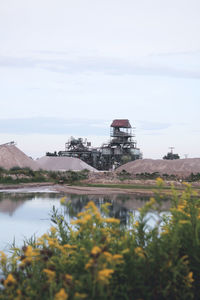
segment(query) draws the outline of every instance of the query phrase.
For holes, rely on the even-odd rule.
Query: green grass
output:
[[[124,184],[87,184],[79,182],[79,183],[72,184],[75,185],[88,187],[111,188],[128,189],[144,189],[151,190],[158,189],[157,184],[149,186],[145,185],[140,185]],[[172,188],[170,187],[166,186],[162,188],[165,190],[169,190]]]

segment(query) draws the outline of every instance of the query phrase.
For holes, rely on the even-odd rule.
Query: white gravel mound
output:
[[[97,170],[91,166],[87,164],[81,160],[77,158],[69,157],[57,157],[45,156],[36,161],[38,162],[37,163],[41,169],[49,171],[70,171],[68,170],[75,171],[80,171],[86,169],[93,172],[97,172]]]
[[[121,170],[125,170],[131,174],[149,173],[159,172],[160,175],[165,174],[172,175],[187,176],[191,174],[192,173],[197,174],[195,173],[200,173],[200,158],[186,158],[188,159],[166,160],[160,160],[146,159],[136,160],[123,165],[119,167],[116,171],[117,173],[123,171]]]
[[[38,168],[37,164],[34,160],[29,157],[14,145],[10,144],[3,144],[5,145],[0,145],[0,167],[2,167],[6,169],[9,169],[14,167],[18,167],[23,168],[28,167],[32,169],[33,170],[37,170]]]

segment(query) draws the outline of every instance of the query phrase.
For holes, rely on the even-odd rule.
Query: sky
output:
[[[179,154],[181,158],[200,157],[200,123],[199,119],[200,101],[200,0],[75,0],[71,1],[67,0],[0,0],[0,144],[15,141],[20,149],[33,158],[42,157],[47,151],[64,150],[65,143],[71,136],[86,138],[96,147],[109,140],[112,119],[128,119],[134,128],[137,145],[141,150],[144,158],[160,159],[170,151],[169,147],[175,147],[174,152]]]

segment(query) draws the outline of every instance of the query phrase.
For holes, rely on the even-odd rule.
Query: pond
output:
[[[71,201],[71,209],[64,208],[60,203],[60,200],[63,195],[51,191],[50,188],[38,188],[34,189],[28,188],[30,189],[23,189],[3,191],[0,192],[0,249],[7,252],[13,242],[18,246],[22,245],[24,240],[34,236],[40,236],[47,231],[51,225],[51,214],[53,206],[64,213],[68,221],[75,217],[78,212],[82,211],[87,202],[92,200],[101,210],[101,205],[106,202],[110,202],[111,204],[109,214],[113,217],[119,218],[123,224],[129,225],[130,214],[138,215],[138,209],[143,206],[146,201],[149,200],[149,197],[143,197],[123,195],[102,196],[82,195],[66,195],[66,201]],[[169,203],[165,202],[163,207],[164,211],[167,211],[169,207]]]

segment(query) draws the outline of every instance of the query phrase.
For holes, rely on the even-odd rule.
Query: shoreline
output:
[[[0,184],[0,191],[3,190],[8,190],[21,189],[46,187],[46,188],[50,187],[54,192],[57,192],[63,194],[86,195],[114,195],[118,194],[125,195],[153,196],[154,195],[156,190],[155,185],[149,185],[148,189],[146,183],[144,186],[144,184],[134,188],[107,187],[100,186],[102,187],[88,186],[84,186],[61,184],[59,184],[51,182],[41,182],[37,183],[31,183],[9,184]],[[163,189],[162,192],[164,194],[171,194],[171,190],[169,189]],[[183,186],[181,189],[180,185],[178,189],[176,185],[175,189],[181,192],[183,191]],[[195,189],[195,186],[193,186],[193,189]],[[199,190],[198,193],[199,195]]]
[[[58,184],[50,182],[44,182],[40,183],[31,183],[9,184],[0,184],[0,191],[3,190],[25,189],[29,188],[50,187],[53,191],[58,192],[64,194],[86,195],[114,195],[118,194],[137,195],[153,195],[154,193],[151,186],[147,189],[142,189],[142,185],[140,189],[129,189],[117,188],[99,187],[95,187],[77,186]]]
[[[68,194],[85,195],[114,195],[118,194],[137,195],[145,195],[149,196],[154,195],[154,191],[153,193],[151,186],[149,190],[145,189],[145,190],[141,188],[142,189],[128,189],[118,188],[98,187],[93,187],[79,186],[59,185],[55,185],[54,187],[55,191]]]
[[[33,182],[35,183],[27,183],[11,184],[0,184],[0,191],[3,190],[7,190],[18,189],[27,188],[42,187],[46,187],[55,185],[55,183],[49,182],[37,182],[39,183]]]

